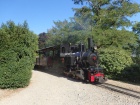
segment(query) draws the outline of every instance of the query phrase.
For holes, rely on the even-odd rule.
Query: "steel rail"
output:
[[[113,85],[111,84],[106,83],[102,84],[99,84],[96,86],[104,88],[115,91],[116,92],[122,93],[129,96],[133,96],[132,97],[140,99],[140,92],[134,91],[135,90],[130,90],[125,88]]]

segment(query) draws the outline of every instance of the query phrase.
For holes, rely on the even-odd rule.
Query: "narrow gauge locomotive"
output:
[[[85,81],[88,81],[92,83],[94,82],[103,83],[106,81],[106,78],[103,72],[103,68],[99,67],[99,61],[98,54],[96,50],[98,48],[94,47],[93,48],[93,43],[91,38],[88,38],[88,49],[86,50],[84,45],[80,43],[79,45],[73,45],[69,44],[61,45],[60,48],[60,56],[63,60],[64,64],[66,68],[64,71],[65,74],[68,75],[72,76],[73,78],[77,78],[81,79]]]

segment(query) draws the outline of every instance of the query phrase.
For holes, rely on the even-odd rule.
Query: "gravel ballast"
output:
[[[134,98],[130,96],[129,96],[102,88],[95,85],[89,84],[84,83],[79,81],[75,81],[72,79],[66,78],[62,76],[56,76],[51,74],[38,71],[34,70],[32,76],[30,85],[27,87],[22,89],[12,90],[0,90],[0,105],[138,105],[138,102],[140,102],[140,99]]]

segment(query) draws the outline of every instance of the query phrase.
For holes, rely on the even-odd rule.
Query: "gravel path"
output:
[[[70,79],[59,76],[55,76],[50,74],[38,71],[33,71],[33,74],[30,85],[27,87],[23,89],[13,90],[0,90],[0,105],[138,105],[138,102],[140,102],[140,99],[138,99],[125,95],[102,88],[96,86],[91,84],[85,84],[79,81],[74,81]]]

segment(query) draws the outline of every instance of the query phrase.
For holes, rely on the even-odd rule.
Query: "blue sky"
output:
[[[44,32],[48,32],[46,31],[51,28],[54,24],[53,25],[53,21],[57,21],[59,20],[63,21],[64,19],[68,19],[71,17],[73,17],[74,13],[72,9],[72,8],[76,8],[81,6],[76,5],[71,1],[73,0],[0,0],[0,5],[1,3],[0,10],[0,24],[3,23],[5,23],[10,20],[14,21],[16,24],[20,23],[22,24],[25,20],[28,22],[30,30],[37,34]],[[136,21],[140,21],[140,13],[132,17],[131,20]],[[140,0],[134,0],[132,1],[139,3],[140,5]]]

